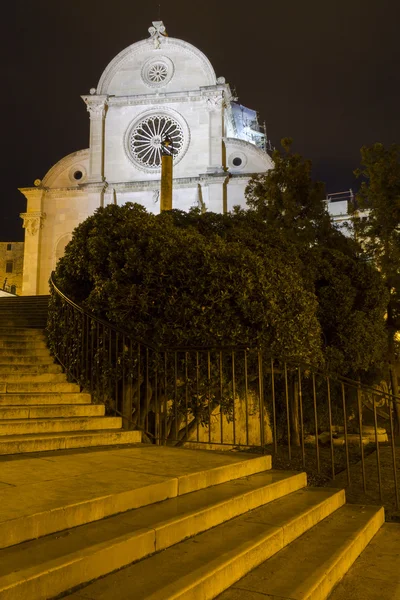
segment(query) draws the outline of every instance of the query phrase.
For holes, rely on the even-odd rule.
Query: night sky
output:
[[[261,122],[266,121],[268,136],[275,147],[283,136],[293,137],[295,150],[313,161],[315,177],[325,182],[329,193],[358,187],[352,171],[359,165],[359,149],[363,144],[400,142],[400,0],[263,0],[240,2],[161,0],[160,14],[170,36],[186,40],[204,52],[211,62],[218,76],[224,76],[239,98],[240,103],[258,111]],[[25,199],[16,188],[33,186],[35,178],[42,179],[54,163],[69,153],[89,147],[89,117],[80,95],[89,93],[90,87],[96,87],[103,70],[118,53],[131,44],[147,37],[151,21],[159,19],[159,0],[13,0],[8,8],[11,21],[4,20],[3,47],[2,132],[3,136],[2,189],[0,208],[0,241],[23,241],[20,213],[25,210]]]

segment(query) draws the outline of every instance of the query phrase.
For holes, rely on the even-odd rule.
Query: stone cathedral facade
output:
[[[96,88],[92,88],[89,94],[82,96],[90,119],[90,148],[75,152],[63,158],[50,169],[42,180],[36,180],[34,188],[20,188],[27,200],[27,211],[21,215],[26,233],[23,275],[23,295],[47,294],[49,276],[71,238],[73,229],[98,208],[113,203],[121,205],[127,202],[138,202],[151,212],[160,212],[161,141],[167,136],[172,140],[174,172],[173,208],[188,210],[194,206],[214,212],[226,212],[236,205],[245,206],[244,191],[250,176],[272,168],[272,162],[265,150],[265,135],[258,123],[256,112],[239,105],[224,77],[217,77],[207,57],[199,50],[185,41],[168,37],[162,22],[155,22],[149,29],[150,37],[133,44],[118,54],[105,69]]]

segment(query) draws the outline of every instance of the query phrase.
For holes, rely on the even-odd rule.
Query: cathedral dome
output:
[[[210,62],[202,52],[189,43],[178,39],[167,37],[163,23],[154,21],[153,26],[149,28],[150,38],[133,44],[118,54],[109,64],[104,71],[99,81],[96,91],[98,95],[121,96],[131,96],[186,91],[198,89],[202,87],[216,85],[217,81],[214,70]]]

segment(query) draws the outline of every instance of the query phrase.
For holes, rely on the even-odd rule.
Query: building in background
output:
[[[24,252],[24,242],[0,242],[0,295],[8,295],[10,294],[21,295],[22,291],[23,268]]]
[[[265,172],[272,167],[263,128],[259,126],[256,112],[239,105],[224,77],[217,77],[210,62],[202,52],[187,42],[167,36],[163,22],[155,22],[149,29],[150,37],[129,46],[112,60],[101,76],[98,85],[82,98],[87,107],[90,124],[89,148],[78,151],[63,158],[49,170],[42,181],[36,179],[34,187],[20,189],[27,200],[27,211],[21,215],[25,232],[25,249],[23,283],[23,295],[47,294],[49,277],[77,225],[102,206],[135,202],[143,205],[149,212],[160,212],[161,143],[166,134],[172,139],[174,160],[173,208],[185,210],[195,207],[216,212],[228,212],[235,205],[245,206],[244,191],[251,174]]]

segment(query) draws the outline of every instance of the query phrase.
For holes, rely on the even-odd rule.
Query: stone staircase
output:
[[[117,444],[137,443],[141,441],[141,434],[137,431],[122,431],[122,418],[105,416],[105,406],[92,404],[90,394],[82,393],[79,386],[68,382],[60,366],[56,365],[47,347],[43,328],[46,323],[48,297],[38,297],[0,298],[0,455],[4,455],[60,449]]]
[[[46,327],[48,303],[50,296],[16,296],[18,297],[0,298],[0,327],[36,328],[40,328],[44,329]]]
[[[217,597],[221,600],[325,600],[384,523],[384,508],[346,504],[344,490],[306,487],[306,474],[271,470],[271,457],[239,453],[222,453],[143,445],[124,449],[111,449],[81,454],[49,453],[15,461],[1,461],[1,483],[10,486],[0,490],[0,600],[39,600],[68,597],[74,600],[211,600]],[[390,595],[380,594],[379,600],[395,600],[392,585]],[[366,596],[352,595],[352,600],[365,600]]]
[[[385,522],[383,507],[346,504],[344,489],[307,487],[306,474],[271,470],[271,456],[203,451],[138,444],[134,446],[112,446],[140,441],[140,432],[120,431],[121,419],[104,416],[104,407],[91,404],[89,394],[81,393],[77,385],[67,383],[60,367],[54,363],[46,347],[43,329],[10,325],[19,321],[18,315],[6,325],[0,321],[0,537],[0,600],[48,600],[67,596],[73,600],[222,600],[325,600]],[[397,600],[396,584],[379,594],[379,600]],[[367,595],[352,595],[352,600],[366,600]]]

